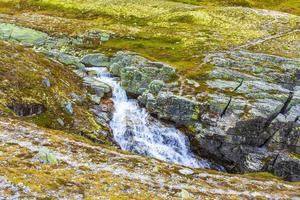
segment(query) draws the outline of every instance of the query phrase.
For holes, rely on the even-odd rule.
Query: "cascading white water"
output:
[[[98,68],[98,78],[112,87],[113,91],[113,99],[115,110],[110,125],[113,131],[113,135],[115,140],[120,146],[124,150],[130,151],[152,157],[169,162],[170,162],[196,168],[211,168],[209,161],[197,159],[190,150],[188,138],[174,127],[169,127],[163,124],[149,115],[144,108],[139,107],[137,101],[132,99],[128,99],[125,91],[113,77],[112,78],[105,68]]]

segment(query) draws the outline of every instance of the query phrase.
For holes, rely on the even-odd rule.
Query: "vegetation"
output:
[[[94,121],[92,114],[88,112],[89,99],[87,96],[84,104],[74,102],[71,95],[73,93],[77,95],[85,97],[87,92],[80,80],[69,68],[50,60],[39,54],[16,44],[4,42],[0,41],[0,63],[1,67],[0,80],[0,89],[1,93],[0,100],[0,110],[3,115],[14,116],[14,112],[9,108],[19,104],[19,108],[39,105],[43,106],[45,111],[39,115],[27,116],[21,117],[25,120],[34,122],[38,125],[50,128],[69,130],[83,133],[92,138],[93,132],[102,128]],[[74,111],[73,115],[68,114],[64,109],[64,102],[73,102]],[[47,78],[52,86],[46,87],[42,82]],[[59,120],[63,121],[63,125],[59,123]]]
[[[93,30],[102,30],[115,33],[114,37],[101,45],[97,43],[82,47],[105,52],[109,54],[119,50],[128,50],[138,52],[153,60],[163,61],[171,64],[177,68],[181,74],[190,77],[200,76],[204,71],[201,67],[202,60],[207,54],[232,48],[241,45],[258,38],[266,37],[278,32],[297,28],[299,24],[299,18],[295,16],[289,16],[288,23],[279,20],[275,21],[271,14],[262,14],[258,12],[241,8],[227,7],[219,7],[219,5],[225,5],[224,1],[183,1],[188,4],[161,0],[153,1],[140,0],[136,1],[113,1],[103,0],[93,1],[89,0],[85,1],[73,0],[68,1],[58,0],[41,0],[37,1],[31,0],[22,1],[14,0],[0,0],[1,10],[6,13],[28,13],[22,16],[22,20],[18,19],[16,23],[54,34],[81,35]],[[268,1],[249,1],[247,5],[256,7],[274,5],[280,5],[278,1],[267,4]],[[226,5],[240,5],[243,1],[227,1]],[[283,1],[297,9],[297,2]],[[13,16],[9,16],[4,21],[13,20]],[[30,18],[34,16],[35,20],[33,24]],[[263,28],[269,23],[268,29]],[[194,5],[206,5],[200,7]]]
[[[1,180],[6,184],[0,185],[6,189],[0,190],[0,194],[9,196],[18,195],[22,198],[29,199],[36,197],[42,199],[72,199],[76,198],[81,199],[164,199],[193,199],[197,197],[208,199],[267,199],[269,195],[279,198],[287,199],[298,196],[300,183],[292,183],[284,182],[267,173],[261,173],[248,175],[230,175],[211,170],[199,169],[193,169],[194,175],[185,175],[180,172],[184,167],[161,162],[150,158],[135,155],[93,143],[80,136],[60,131],[38,128],[30,124],[8,118],[0,118],[0,137],[2,141],[0,148],[0,172]],[[51,155],[46,158],[40,151],[46,148]],[[182,187],[184,189],[190,198],[182,198]],[[14,142],[6,142],[12,140]]]

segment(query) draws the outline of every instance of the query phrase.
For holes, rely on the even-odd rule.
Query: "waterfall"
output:
[[[152,157],[161,160],[186,166],[197,168],[211,168],[211,163],[205,160],[200,160],[191,152],[188,138],[184,134],[174,127],[165,125],[149,115],[145,109],[140,107],[135,99],[128,99],[125,91],[113,77],[108,73],[106,68],[97,68],[98,75],[98,79],[110,85],[113,90],[113,99],[115,110],[113,114],[113,117],[110,123],[110,127],[112,128],[114,140],[118,143],[121,149]]]

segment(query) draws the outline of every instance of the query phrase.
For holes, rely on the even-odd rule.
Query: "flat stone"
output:
[[[184,175],[190,175],[194,173],[194,171],[190,169],[186,168],[182,169],[180,169],[179,172]]]

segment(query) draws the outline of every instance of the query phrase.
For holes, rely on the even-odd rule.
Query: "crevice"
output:
[[[221,114],[221,118],[225,115],[231,103],[233,97],[231,95],[230,98],[226,106]],[[244,81],[244,79],[242,79],[239,84],[232,92],[236,92],[242,85]]]
[[[273,169],[276,162],[277,161],[280,154],[278,153],[274,159],[271,165],[271,166]]]
[[[294,93],[292,92],[291,91],[288,97],[283,106],[278,113],[275,113],[270,116],[265,123],[261,131],[261,133],[265,132],[269,127],[274,120],[276,119],[279,114],[286,114],[287,110],[288,107],[293,97]],[[269,143],[276,133],[275,129],[273,132],[274,133],[270,135],[260,147],[263,147],[269,144]]]
[[[242,85],[244,81],[244,79],[241,79],[240,83],[239,84],[234,90],[235,93]]]
[[[288,107],[294,95],[294,92],[290,92],[288,98],[284,104],[284,105],[280,111],[279,115],[280,114],[286,114],[288,110]]]
[[[296,117],[294,121],[296,124],[300,119],[300,115]]]
[[[232,96],[230,96],[230,98],[228,102],[221,115],[221,118],[225,115],[228,108],[229,107],[232,100]]]
[[[8,108],[14,111],[14,113],[18,116],[23,117],[28,116],[32,116],[41,114],[46,111],[46,107],[44,105],[40,104],[24,104],[14,103],[9,105],[8,104]]]

